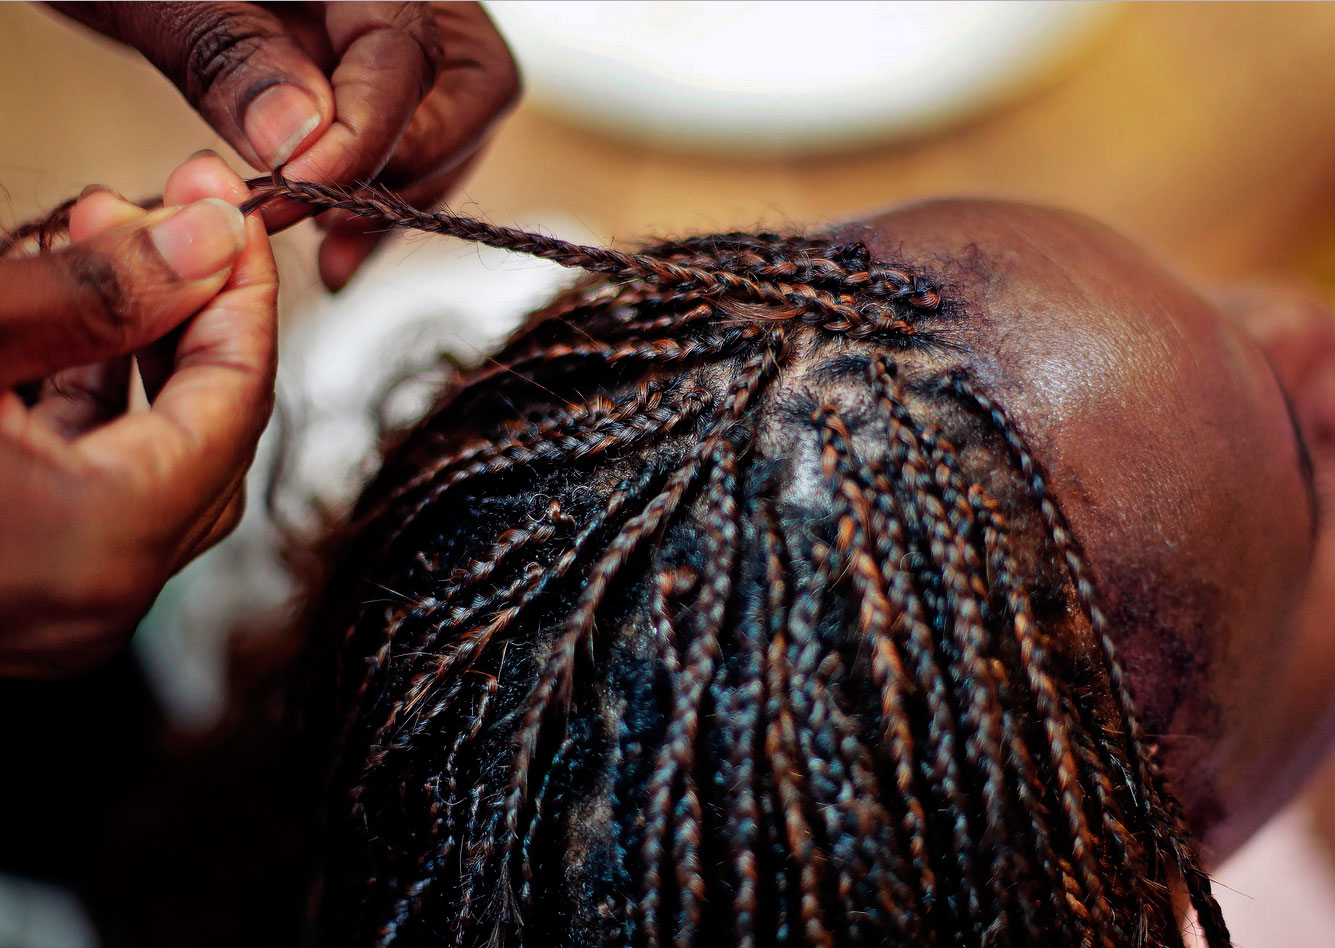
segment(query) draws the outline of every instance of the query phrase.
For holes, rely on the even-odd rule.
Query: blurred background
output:
[[[1144,243],[1205,288],[1266,279],[1297,281],[1335,298],[1335,4],[1174,4],[512,3],[487,5],[514,47],[526,80],[526,99],[500,131],[453,207],[499,221],[600,243],[703,230],[815,227],[916,198],[969,193],[1079,209]],[[346,291],[330,299],[313,269],[315,236],[307,225],[277,239],[283,279],[284,401],[303,422],[303,448],[290,463],[295,519],[309,518],[311,495],[337,508],[369,469],[376,424],[366,408],[406,366],[401,354],[445,349],[466,357],[484,348],[564,279],[548,267],[421,237],[396,239]],[[95,679],[73,683],[82,704],[48,691],[20,694],[4,708],[7,771],[25,768],[23,752],[67,748],[52,772],[76,774],[47,805],[84,813],[88,794],[111,781],[142,779],[117,736],[150,719],[169,742],[203,741],[228,714],[226,670],[239,656],[275,648],[272,614],[287,594],[265,524],[250,517],[237,536],[173,583],[138,638],[134,655]],[[38,7],[0,3],[0,225],[36,215],[95,181],[134,197],[157,194],[170,171],[198,148],[230,152],[147,63]],[[1238,945],[1325,948],[1335,927],[1335,769],[1323,777],[1218,873],[1217,888]],[[0,890],[0,946],[91,948],[99,939],[64,889],[12,877]],[[33,819],[15,835],[7,825],[25,817],[7,809],[0,835],[0,870],[15,846],[47,857],[25,863],[30,875],[74,879],[69,834]],[[117,898],[163,899],[171,883],[146,875]],[[111,683],[119,675],[144,681],[143,701],[126,703]],[[177,885],[202,884],[194,867],[176,866]],[[106,694],[97,722],[76,711]],[[409,415],[423,394],[408,392],[398,410]]]

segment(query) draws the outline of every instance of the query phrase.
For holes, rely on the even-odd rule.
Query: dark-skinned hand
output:
[[[121,648],[170,575],[233,528],[242,510],[242,482],[271,409],[275,376],[277,277],[264,225],[256,216],[245,220],[235,207],[249,195],[244,183],[219,158],[195,157],[175,171],[166,184],[164,209],[148,212],[104,189],[85,194],[70,213],[71,246],[52,254],[0,261],[0,606],[0,675],[44,675],[88,668]],[[135,353],[150,407],[133,408],[131,358]],[[36,401],[21,399],[12,389],[19,383],[37,384]]]
[[[457,183],[489,133],[518,97],[519,81],[511,54],[483,10],[476,3],[94,3],[51,3],[64,14],[138,50],[178,87],[187,100],[244,159],[262,170],[284,165],[287,178],[343,185],[375,181],[422,208],[438,202]],[[321,217],[326,234],[319,255],[321,277],[332,290],[344,285],[384,234],[339,211]],[[265,219],[271,231],[299,220],[305,212],[290,203],[266,210]]]

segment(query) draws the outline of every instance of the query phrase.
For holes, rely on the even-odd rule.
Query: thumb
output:
[[[165,208],[49,255],[0,261],[0,388],[41,378],[63,368],[93,363],[127,354],[158,339],[195,313],[222,289],[247,239],[241,212],[220,199],[208,198],[183,207]]]
[[[52,3],[58,11],[135,48],[176,84],[184,96],[245,160],[260,169],[281,166],[333,118],[333,94],[327,79],[276,13],[254,3],[139,2],[93,3]]]

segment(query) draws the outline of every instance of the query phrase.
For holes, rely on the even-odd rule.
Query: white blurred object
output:
[[[282,613],[296,591],[279,555],[280,540],[264,503],[279,437],[289,438],[277,506],[284,519],[305,533],[320,526],[311,505],[346,512],[377,467],[377,409],[388,408],[398,425],[420,416],[438,395],[439,377],[425,372],[417,385],[393,386],[402,375],[432,365],[441,352],[466,361],[477,361],[517,326],[524,315],[552,296],[571,276],[559,265],[497,250],[417,235],[394,235],[341,294],[313,299],[307,312],[294,317],[282,335],[278,385],[281,403],[292,413],[293,432],[272,424],[262,438],[255,463],[247,478],[248,509],[237,531],[169,581],[133,640],[136,653],[167,715],[178,729],[205,731],[222,717],[227,695],[225,656],[232,634],[253,622],[263,629]],[[604,238],[561,214],[537,214],[523,225],[578,242],[602,243]],[[387,388],[396,396],[383,404]]]
[[[663,144],[743,151],[823,150],[913,133],[977,112],[1015,94],[1042,77],[1105,22],[1111,10],[1104,4],[1060,2],[667,2],[532,2],[514,0],[485,4],[517,56],[528,97],[556,111],[614,133]]]
[[[1310,807],[1301,799],[1274,817],[1213,875],[1213,889],[1228,924],[1234,948],[1329,948],[1335,941],[1335,865],[1319,842]],[[1204,943],[1198,938],[1192,944],[1198,948]]]
[[[38,881],[0,874],[0,948],[97,948],[99,940],[79,900],[65,889]]]

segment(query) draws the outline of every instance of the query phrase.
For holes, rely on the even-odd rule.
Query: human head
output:
[[[1188,515],[1157,494],[1143,511],[1112,476],[1106,505],[1096,461],[1113,457],[1143,480],[1174,448],[1136,423],[1105,427],[1070,410],[1126,400],[1117,364],[1047,412],[1032,397],[1072,379],[1055,370],[1085,342],[1120,343],[1170,390],[1182,351],[1160,349],[1180,319],[1200,330],[1186,344],[1238,345],[1232,370],[1205,387],[1208,402],[1183,401],[1188,438],[1232,419],[1240,444],[1254,446],[1284,401],[1233,336],[1206,332],[1192,297],[1103,233],[1075,242],[1068,219],[1004,206],[943,205],[909,210],[817,240],[731,235],[673,243],[624,262],[629,284],[590,284],[552,305],[397,448],[365,498],[315,649],[336,660],[338,755],[324,917],[326,939],[360,945],[455,931],[463,945],[533,933],[545,943],[878,943],[936,937],[944,943],[1117,944],[1142,936],[1172,944],[1177,930],[1168,888],[1184,882],[1215,944],[1226,939],[1175,800],[1151,724],[1217,698],[1189,649],[1215,649],[1248,622],[1290,612],[1311,550],[1311,513],[1292,440],[1285,464],[1271,462],[1271,557],[1228,563],[1223,579],[1245,576],[1270,613],[1164,612],[1155,583],[1137,600],[1121,591],[1145,564],[1116,545],[1147,523],[1199,549],[1184,561],[1202,568],[1241,539],[1225,528],[1199,538],[1189,528],[1227,513],[1228,490],[1197,497],[1180,477],[1164,486],[1198,502]],[[1184,696],[1164,704],[1145,626],[1174,635]],[[1094,267],[1088,279],[1057,280],[1070,247]],[[1064,301],[1094,299],[1087,318],[1053,322]],[[1221,819],[1194,806],[1204,795],[1184,799],[1202,831]],[[1016,244],[1016,220],[1055,238]],[[1095,289],[1127,304],[1113,319]],[[1103,437],[1088,451],[1080,425]],[[1140,412],[1161,411],[1153,391]]]
[[[1335,317],[1311,299],[1289,290],[1261,288],[1211,299],[1196,292],[1135,245],[1081,215],[999,202],[935,201],[897,209],[841,235],[862,235],[874,253],[910,246],[918,259],[934,261],[971,310],[961,329],[969,373],[1012,410],[1085,550],[1145,720],[1191,823],[1213,864],[1229,854],[1297,789],[1334,734],[1335,644],[1329,617],[1335,613],[1335,530],[1321,501],[1335,502],[1329,479],[1335,470],[1335,392],[1327,381],[1335,370]]]

